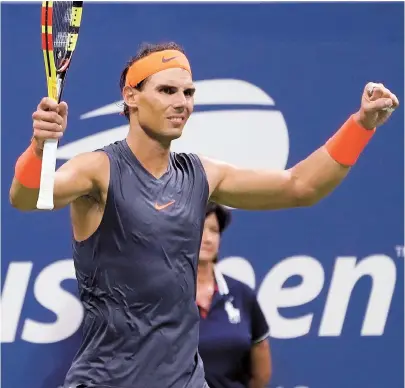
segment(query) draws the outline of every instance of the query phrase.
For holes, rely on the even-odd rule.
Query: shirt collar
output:
[[[216,264],[214,267],[214,274],[216,282],[218,289],[218,293],[219,291],[220,295],[228,295],[229,293],[229,289],[227,285],[226,281],[223,275],[217,266]]]

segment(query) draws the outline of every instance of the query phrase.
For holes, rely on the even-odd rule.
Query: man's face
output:
[[[149,135],[157,139],[172,140],[180,137],[183,129],[194,108],[194,94],[195,90],[190,73],[184,69],[178,68],[170,68],[162,71],[150,76],[145,83],[141,91],[136,91],[136,113],[139,124]]]

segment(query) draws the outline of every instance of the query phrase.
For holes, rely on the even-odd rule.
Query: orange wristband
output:
[[[42,159],[37,156],[34,149],[35,146],[33,141],[26,150],[18,159],[15,166],[15,178],[24,186],[31,189],[39,189],[40,185],[41,172],[42,164]]]
[[[376,131],[376,129],[368,130],[364,128],[356,122],[353,114],[332,137],[326,142],[325,147],[328,152],[333,159],[340,164],[347,166],[353,166],[368,143]]]

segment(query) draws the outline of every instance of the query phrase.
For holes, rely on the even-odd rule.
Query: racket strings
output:
[[[54,43],[53,41],[54,49],[55,64],[58,69],[61,66],[62,62],[65,58],[69,44],[70,34],[69,35],[70,28],[72,21],[72,11],[73,1],[55,1],[53,4],[52,27],[53,31]]]

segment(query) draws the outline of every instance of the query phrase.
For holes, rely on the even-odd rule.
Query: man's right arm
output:
[[[89,195],[93,197],[97,200],[100,199],[100,190],[103,185],[102,178],[99,173],[103,171],[108,171],[108,157],[102,152],[92,152],[79,155],[73,158],[60,167],[55,173],[54,192],[54,208],[59,209],[68,205],[79,197]],[[25,187],[14,176],[10,191],[10,202],[12,206],[22,211],[29,211],[36,210],[36,206],[39,190]]]
[[[9,195],[11,206],[24,211],[35,210],[39,192],[42,157],[44,142],[48,139],[60,139],[63,135],[67,125],[68,107],[65,102],[58,103],[47,97],[42,99],[33,115],[33,139],[30,146],[19,158],[16,164],[14,177],[11,186]],[[82,154],[66,162],[55,174],[54,191],[54,208],[61,208],[69,204],[79,197],[89,195],[97,198],[105,188],[107,177],[105,173],[108,169],[109,161],[107,155],[103,152],[92,152]]]

